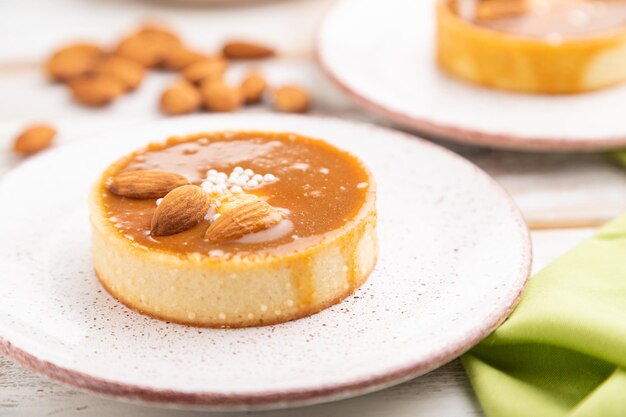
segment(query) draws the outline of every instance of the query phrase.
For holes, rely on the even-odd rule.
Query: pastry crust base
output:
[[[451,7],[451,0],[439,0],[437,7],[437,60],[440,67],[448,73],[469,82],[494,88],[521,92],[558,94],[586,92],[611,86],[626,81],[626,29],[613,30],[591,37],[567,39],[558,44],[551,44],[545,40],[508,34],[475,25],[458,17]]]
[[[131,309],[158,319],[202,327],[245,327],[275,324],[311,315],[339,302],[364,283],[375,266],[378,250],[376,232],[375,185],[370,173],[370,189],[363,206],[355,218],[341,228],[326,235],[322,241],[299,250],[281,255],[241,257],[222,259],[200,254],[182,254],[140,246],[122,235],[107,217],[101,200],[108,169],[92,190],[90,198],[90,217],[92,228],[92,245],[94,266],[99,279],[108,292]]]

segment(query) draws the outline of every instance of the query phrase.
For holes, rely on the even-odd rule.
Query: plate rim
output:
[[[552,137],[542,136],[532,137],[501,133],[490,133],[451,124],[439,123],[421,117],[417,117],[400,110],[395,110],[371,98],[365,92],[359,92],[332,70],[332,65],[324,57],[322,42],[323,34],[332,14],[342,5],[353,0],[341,0],[332,5],[324,14],[316,28],[313,40],[313,50],[314,58],[323,72],[331,81],[359,105],[365,109],[382,116],[398,125],[412,130],[417,134],[431,135],[437,139],[460,144],[513,151],[554,152],[574,152],[587,153],[613,150],[626,147],[626,136],[618,136],[599,138],[572,139],[565,137]]]
[[[506,205],[518,229],[523,254],[518,270],[510,274],[515,276],[510,298],[502,302],[502,308],[494,311],[488,319],[455,345],[447,347],[427,358],[373,375],[350,381],[300,389],[274,390],[255,393],[219,393],[208,391],[189,392],[178,390],[153,388],[148,386],[120,382],[91,375],[81,371],[67,368],[39,358],[16,346],[0,334],[0,352],[22,366],[61,383],[101,395],[147,404],[216,411],[244,411],[288,408],[333,401],[361,395],[400,383],[426,373],[465,353],[502,323],[517,305],[527,285],[532,269],[532,245],[529,231],[521,212],[510,195],[488,174],[469,160],[448,149],[411,134],[373,124],[341,119],[329,116],[283,115],[270,114],[274,117],[337,123],[356,128],[367,128],[402,137],[406,140],[417,141],[423,146],[444,154],[459,163],[471,167],[502,200]],[[245,114],[229,115],[226,118],[262,118],[268,114]],[[212,116],[194,115],[177,118],[178,120],[195,118],[209,121]],[[0,185],[10,175],[24,164],[20,164],[0,177]],[[26,163],[37,163],[37,159],[56,150],[50,149],[31,159]],[[150,123],[145,121],[127,126],[133,128]],[[91,140],[108,134],[104,131]],[[69,144],[59,149],[75,145]],[[216,117],[226,116],[221,114]]]

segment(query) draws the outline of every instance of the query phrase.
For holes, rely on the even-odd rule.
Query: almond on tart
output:
[[[365,281],[376,263],[377,253],[375,186],[371,173],[357,158],[323,141],[292,134],[257,132],[221,132],[172,138],[163,143],[149,145],[113,163],[95,184],[90,197],[90,216],[93,234],[93,262],[100,281],[112,295],[132,309],[159,319],[202,327],[244,327],[279,323],[310,315],[341,301]]]

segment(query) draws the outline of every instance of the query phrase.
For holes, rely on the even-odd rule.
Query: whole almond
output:
[[[223,55],[228,58],[235,59],[259,59],[271,57],[275,55],[274,49],[265,45],[259,43],[241,40],[234,40],[226,43],[223,47]]]
[[[111,56],[96,63],[93,71],[96,73],[111,76],[118,79],[124,86],[127,91],[136,89],[140,86],[145,74],[145,68],[133,60],[118,56]]]
[[[13,148],[15,152],[25,155],[31,155],[49,147],[57,133],[55,128],[49,125],[43,124],[36,125],[33,125],[27,128],[18,135],[14,141]]]
[[[200,61],[194,63],[185,68],[182,74],[185,79],[191,83],[198,84],[208,79],[215,80],[221,79],[228,66],[228,62],[220,57],[208,57]]]
[[[57,81],[67,81],[71,79],[85,74],[92,69],[94,64],[103,53],[102,49],[99,45],[84,43],[78,43],[69,45],[56,51],[47,61],[45,65],[46,71],[50,78]]]
[[[239,89],[233,88],[222,81],[205,80],[202,84],[201,89],[201,93],[204,105],[209,111],[226,112],[233,111],[240,107],[243,101],[243,98]]]
[[[211,242],[219,242],[237,239],[247,234],[262,231],[276,224],[281,221],[283,217],[281,213],[269,204],[258,197],[250,194],[238,194],[226,198],[222,201],[218,211],[220,215],[209,227],[205,234],[205,238]]]
[[[241,93],[245,102],[249,104],[259,102],[262,98],[263,94],[267,87],[267,83],[265,79],[261,74],[257,73],[249,73],[244,79],[240,87]]]
[[[292,85],[288,85],[279,88],[274,91],[274,107],[278,110],[283,112],[300,113],[307,111],[310,105],[310,95],[304,88]]]
[[[166,195],[158,206],[154,213],[151,224],[151,234],[154,236],[166,236],[180,233],[193,227],[203,220],[209,209],[211,204],[209,196],[201,187],[194,185],[184,185],[173,190]]]
[[[166,52],[166,54],[163,63],[163,68],[174,71],[180,71],[186,68],[190,65],[206,59],[206,55],[192,50],[182,45]]]
[[[163,64],[169,51],[182,45],[181,39],[170,30],[164,27],[155,25],[147,25],[136,32],[122,39],[115,49],[115,54],[132,60],[145,67],[159,67]]]
[[[163,197],[175,188],[189,184],[189,180],[182,175],[171,172],[144,170],[139,170],[120,173],[112,178],[108,184],[108,188],[111,193],[124,197],[135,198],[159,198]]]
[[[76,78],[70,81],[68,85],[72,93],[74,100],[79,103],[87,106],[98,107],[106,105],[110,103],[125,92],[126,88],[123,82],[117,78],[109,75],[101,74],[93,74]]]
[[[177,115],[190,113],[199,109],[202,100],[201,95],[197,88],[185,81],[180,81],[164,90],[160,98],[160,108],[163,113],[171,115]]]

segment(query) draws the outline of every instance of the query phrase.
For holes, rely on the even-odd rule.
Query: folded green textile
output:
[[[626,215],[608,224],[596,234],[554,262],[531,279],[520,304],[504,324],[462,358],[472,385],[485,412],[488,417],[626,417]]]

